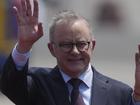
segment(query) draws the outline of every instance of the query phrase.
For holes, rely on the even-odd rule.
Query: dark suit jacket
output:
[[[2,75],[2,81],[1,79],[2,85],[2,92],[17,105],[70,105],[68,89],[61,75],[57,66],[56,67],[52,69],[44,68],[32,68],[28,71],[28,64],[24,67],[22,71],[18,71],[16,68],[11,56],[10,56],[6,63],[4,67],[4,71]],[[132,89],[128,86],[120,82],[107,77],[99,73],[93,68],[93,81],[91,101],[91,105],[132,105]]]

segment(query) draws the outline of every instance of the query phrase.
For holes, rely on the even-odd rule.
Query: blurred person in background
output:
[[[0,20],[0,28],[1,26],[0,33],[0,73],[1,73],[3,65],[4,65],[6,59],[9,54],[11,49],[10,49],[11,47],[14,43],[16,39],[17,33],[17,25],[15,24],[16,22],[14,14],[12,14],[12,10],[11,9],[12,5],[11,0],[6,1],[2,0],[0,6],[0,11],[1,15]],[[10,30],[5,30],[8,29]]]
[[[121,19],[121,14],[118,8],[120,8],[116,6],[118,5],[114,5],[116,4],[109,1],[111,0],[108,1],[108,0],[104,2],[99,5],[99,10],[98,11],[99,13],[97,15],[97,20],[101,26],[104,25],[102,26],[106,25],[104,26],[108,25],[115,26],[119,26],[121,23],[122,17]]]
[[[140,44],[137,52],[135,58],[136,68],[135,83],[134,90],[127,85],[123,83],[105,76],[100,73],[92,66],[90,62],[91,58],[95,45],[95,39],[92,35],[91,28],[86,20],[81,16],[72,11],[64,11],[57,14],[50,28],[50,42],[48,43],[48,47],[52,55],[56,58],[57,62],[56,67],[52,68],[44,68],[38,67],[28,68],[28,62],[30,55],[30,51],[35,42],[41,38],[43,34],[43,30],[42,23],[38,22],[38,14],[39,9],[37,0],[33,0],[34,7],[32,12],[31,7],[30,0],[19,0],[14,7],[15,14],[17,18],[18,28],[18,41],[13,50],[11,54],[7,60],[2,73],[1,85],[2,91],[7,97],[17,105],[140,105]],[[73,94],[78,91],[77,95]],[[74,83],[78,83],[78,85]]]
[[[11,48],[11,45],[12,47],[16,39],[17,35],[17,27],[16,20],[14,14],[13,14],[11,9],[12,7],[12,1],[10,0],[6,1],[2,0],[0,6],[0,11],[1,15],[0,20],[0,28],[1,26],[0,33],[0,69],[2,69],[2,67],[6,59],[10,52]],[[5,30],[8,29],[10,30]]]

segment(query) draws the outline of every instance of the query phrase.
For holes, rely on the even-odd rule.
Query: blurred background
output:
[[[56,65],[55,58],[52,57],[47,47],[48,39],[48,30],[50,23],[51,25],[52,18],[56,13],[62,10],[73,10],[85,17],[89,22],[93,29],[93,33],[96,39],[96,46],[92,58],[92,63],[98,71],[112,78],[116,79],[125,83],[129,85],[133,88],[134,82],[134,76],[135,68],[134,55],[137,50],[137,45],[140,44],[140,13],[139,15],[140,8],[139,3],[140,5],[140,0],[38,0],[39,2],[40,13],[39,20],[43,23],[44,31],[44,36],[33,46],[32,53],[30,61],[30,66],[35,66],[52,67]],[[16,42],[17,34],[17,26],[16,21],[11,9],[12,8],[12,4],[14,0],[1,0],[0,3],[0,73],[4,62],[7,57],[10,53]],[[13,103],[8,100],[1,92],[0,94],[0,105],[12,105]]]

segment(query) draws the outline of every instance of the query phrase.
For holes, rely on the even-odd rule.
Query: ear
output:
[[[96,42],[95,40],[92,40],[92,50],[94,50]]]
[[[52,55],[52,56],[56,57],[55,54],[54,48],[52,43],[48,43],[48,47]]]

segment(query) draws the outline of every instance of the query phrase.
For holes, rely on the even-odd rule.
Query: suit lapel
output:
[[[106,105],[107,101],[107,93],[110,87],[109,83],[108,85],[108,81],[105,77],[104,79],[104,76],[100,74],[95,70],[94,69],[93,67],[93,81],[92,92],[91,96],[92,94],[91,98],[92,96],[91,101],[91,105]]]
[[[68,90],[67,86],[62,77],[59,71],[58,67],[57,67],[53,69],[51,75],[50,75],[52,79],[54,84],[53,83],[52,89],[53,87],[52,91],[53,90],[54,97],[57,104],[58,105],[70,105],[69,96]]]

